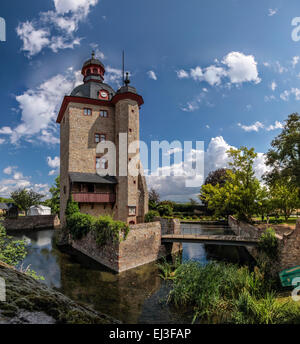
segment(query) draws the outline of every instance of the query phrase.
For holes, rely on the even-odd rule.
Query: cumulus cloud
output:
[[[268,126],[266,129],[268,131],[270,131],[278,129],[283,129],[283,127],[284,127],[282,123],[278,121],[275,121],[275,124],[273,125]]]
[[[21,117],[20,124],[14,128],[8,127],[2,127],[0,130],[0,134],[9,136],[11,143],[15,144],[19,143],[20,138],[24,138],[31,141],[31,139],[41,141],[50,144],[56,144],[60,142],[56,135],[57,128],[55,122],[62,99],[64,95],[70,93],[72,89],[80,83],[80,72],[70,69],[64,74],[59,74],[47,80],[35,88],[27,90],[22,94],[16,97],[21,113]]]
[[[23,43],[22,50],[26,53],[29,58],[39,53],[46,47],[55,52],[62,49],[73,48],[78,45],[80,45],[81,38],[73,36],[78,29],[78,24],[86,19],[92,7],[94,7],[98,2],[98,0],[54,0],[54,10],[40,13],[39,17],[31,21],[27,21],[19,24],[16,30],[19,37]]]
[[[212,86],[216,86],[221,85],[223,79],[225,78],[229,79],[229,84],[241,84],[247,82],[253,82],[256,84],[261,82],[258,71],[257,67],[257,63],[253,55],[246,55],[240,52],[236,52],[232,51],[223,58],[221,65],[218,60],[215,60],[216,64],[203,68],[197,65],[195,68],[191,68],[189,73],[183,69],[176,71],[177,76],[179,79],[190,78],[196,81],[202,82],[203,81],[207,83]]]
[[[157,76],[155,72],[153,70],[149,70],[147,74],[148,74],[149,78],[156,81],[157,80]]]
[[[252,81],[257,84],[262,80],[258,77],[257,63],[253,55],[245,55],[239,52],[231,52],[223,59],[223,63],[228,66],[229,70],[228,69],[227,74],[230,79],[231,83],[237,83],[250,82]]]
[[[208,173],[217,169],[228,167],[229,159],[227,152],[230,148],[235,148],[226,142],[222,136],[212,138],[204,155],[205,162],[204,169],[204,175],[200,175],[196,177],[192,174],[190,170],[186,169],[186,165],[182,164],[177,164],[166,167],[159,168],[157,172],[162,175],[156,176],[148,176],[147,180],[149,188],[153,187],[155,189],[160,193],[162,199],[170,199],[176,201],[184,202],[189,200],[189,198],[196,198],[199,193],[199,187],[195,188],[190,188],[186,187],[186,181],[195,180],[203,182]],[[260,179],[267,170],[265,163],[265,157],[263,153],[258,153],[258,155],[254,162],[254,168],[256,177]],[[162,173],[165,168],[168,172],[174,173],[170,176],[163,176]],[[188,154],[189,159],[196,155],[194,150]]]

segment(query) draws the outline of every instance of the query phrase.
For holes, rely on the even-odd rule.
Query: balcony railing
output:
[[[78,193],[72,193],[73,199],[75,202],[82,203],[113,203],[116,201],[116,197],[115,194],[111,193],[84,193],[80,192]]]

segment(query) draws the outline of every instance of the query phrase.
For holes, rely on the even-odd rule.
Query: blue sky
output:
[[[244,145],[255,148],[257,152],[263,153],[268,150],[272,138],[279,134],[283,122],[291,112],[297,112],[300,96],[300,42],[293,41],[291,34],[295,28],[291,24],[293,18],[300,16],[300,6],[297,0],[284,1],[200,0],[181,1],[177,0],[109,0],[28,0],[24,2],[12,0],[0,3],[0,16],[5,19],[7,27],[7,41],[0,42],[1,74],[0,95],[1,105],[0,128],[0,196],[6,196],[15,188],[25,186],[44,192],[52,185],[59,168],[59,127],[54,123],[62,99],[81,79],[78,71],[93,49],[107,67],[106,82],[111,84],[116,90],[119,86],[122,49],[126,50],[126,69],[130,70],[132,83],[144,98],[145,102],[141,112],[141,139],[148,143],[152,140],[205,141],[206,157],[205,172],[226,165],[226,150],[231,146],[237,147]],[[197,192],[184,186],[184,178],[157,178],[149,178],[149,185],[156,187],[165,199],[185,200]],[[262,153],[256,163],[258,177],[266,170]]]

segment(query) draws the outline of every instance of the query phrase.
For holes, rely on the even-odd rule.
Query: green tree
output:
[[[265,185],[258,190],[257,197],[257,212],[256,210],[257,215],[260,215],[262,219],[263,222],[265,217],[265,216],[269,215],[273,209],[273,204],[272,202],[270,193],[267,187]]]
[[[283,177],[289,177],[292,183],[298,188],[299,196],[300,198],[300,117],[298,113],[293,113],[288,118],[281,133],[271,143],[271,148],[266,155],[266,164],[271,167],[271,171],[265,175],[265,179],[270,183],[273,183],[277,180],[279,180]]]
[[[158,192],[153,188],[151,188],[149,192],[149,206],[150,210],[155,210],[160,202],[160,196]]]
[[[210,184],[202,186],[200,198],[207,202],[208,208],[214,212],[216,216],[226,216],[230,214],[236,214],[240,220],[250,222],[257,209],[257,201],[260,188],[260,184],[258,180],[254,175],[253,166],[254,161],[257,156],[253,148],[248,150],[245,146],[238,149],[230,149],[227,153],[231,161],[229,164],[230,168],[227,172],[227,177],[224,186],[222,186],[218,183],[214,186]]]
[[[52,212],[52,214],[56,214],[59,215],[60,211],[60,176],[59,176],[55,179],[55,183],[49,190],[52,196],[52,198],[45,201],[44,203],[45,205],[50,207]]]
[[[285,177],[275,182],[270,186],[270,190],[273,207],[274,209],[278,209],[283,216],[284,216],[286,221],[288,220],[290,216],[294,211],[300,207],[300,201],[298,195],[298,189],[295,184],[291,182],[290,178]]]
[[[12,266],[17,266],[26,256],[27,255],[26,244],[24,240],[15,240],[11,237],[7,236],[5,228],[0,224],[0,261]]]
[[[11,199],[12,197],[14,203],[18,206],[18,208],[26,212],[28,211],[31,206],[40,204],[42,199],[45,197],[44,195],[37,193],[32,190],[28,190],[24,188],[25,189],[19,189],[11,193]]]

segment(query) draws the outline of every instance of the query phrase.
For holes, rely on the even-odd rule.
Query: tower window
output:
[[[100,113],[100,117],[105,118],[109,117],[108,116],[108,112],[105,110],[101,110]]]
[[[95,191],[95,185],[93,184],[88,184],[88,193],[94,193]]]
[[[87,116],[92,116],[92,109],[88,108],[84,108],[84,115]]]
[[[130,206],[128,207],[129,211],[129,216],[136,216],[136,206]]]
[[[95,68],[94,67],[93,72],[94,74],[98,74],[98,70]]]
[[[106,141],[106,136],[107,135],[103,134],[96,133],[95,136],[95,143],[98,143]]]
[[[96,157],[96,169],[107,169],[108,167],[108,161],[104,158],[100,157]]]

